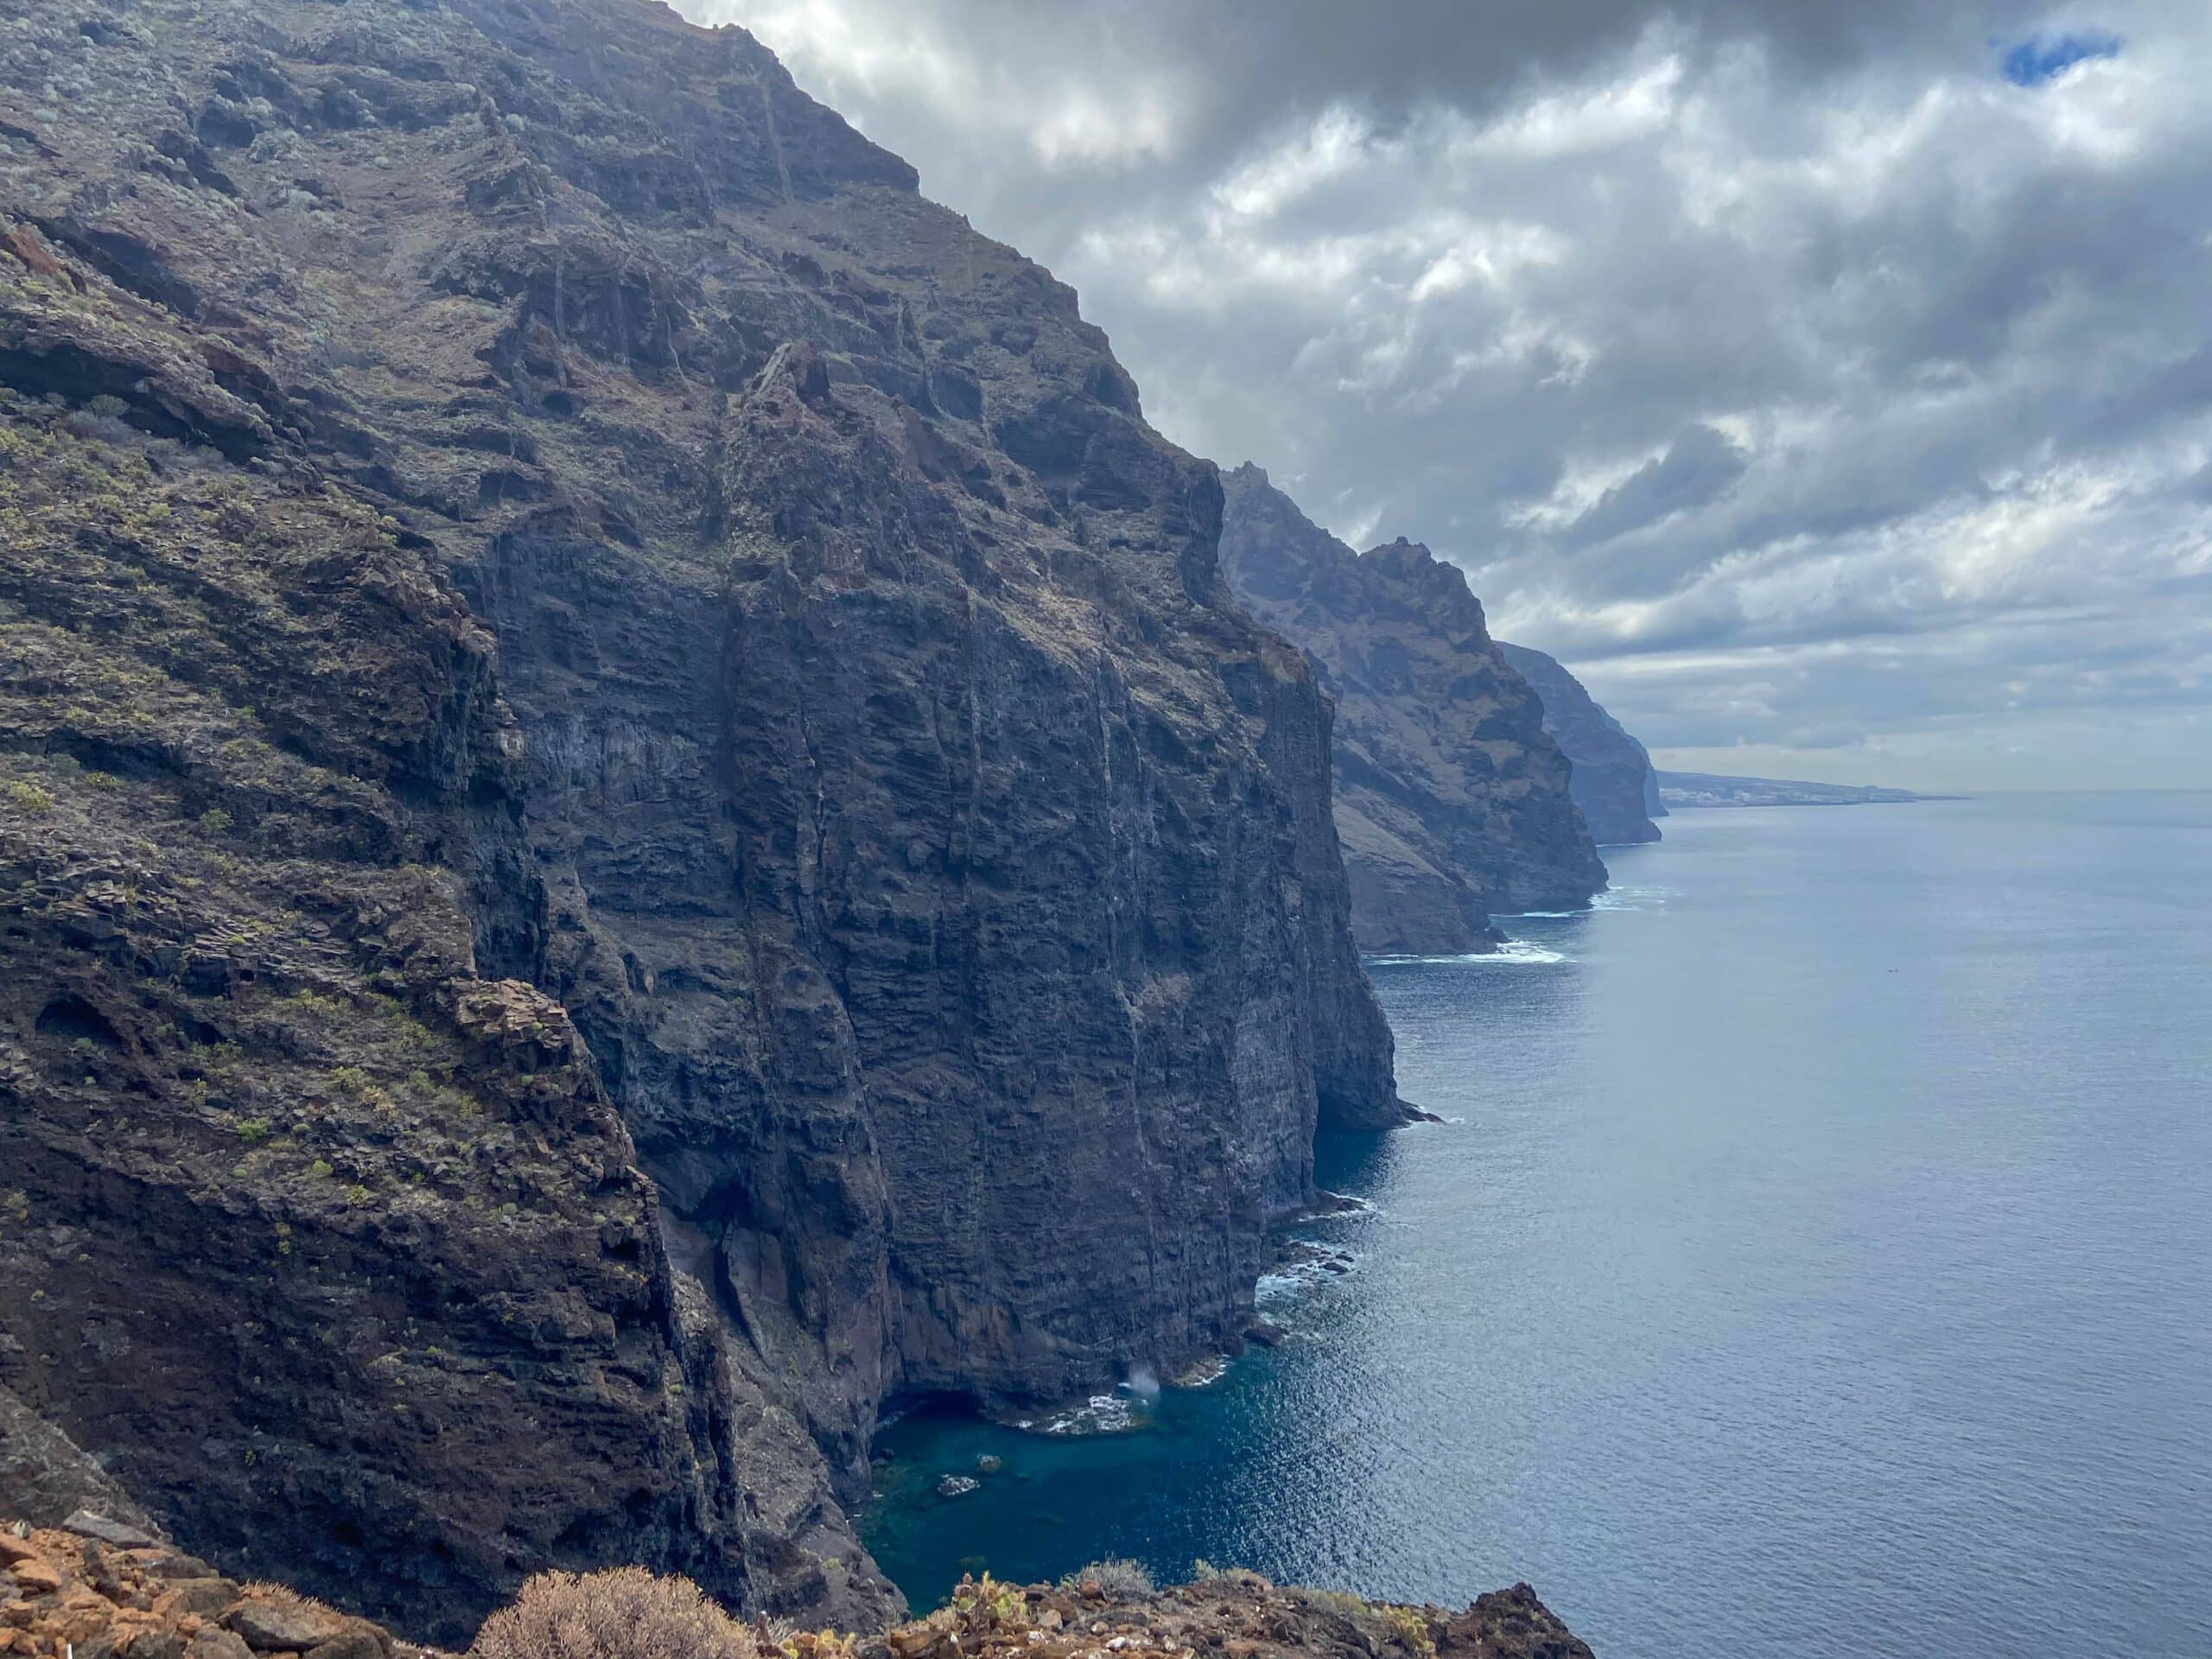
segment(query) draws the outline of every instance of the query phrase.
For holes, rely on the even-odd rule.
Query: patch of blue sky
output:
[[[2080,62],[2116,56],[2123,45],[2119,36],[2101,30],[2042,34],[2018,41],[2005,49],[2000,63],[2005,78],[2021,87],[2037,87],[2048,84]]]

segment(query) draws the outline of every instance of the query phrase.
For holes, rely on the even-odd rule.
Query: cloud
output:
[[[1661,454],[1613,486],[1566,526],[1560,539],[1567,546],[1586,545],[1664,522],[1676,515],[1710,505],[1742,478],[1749,467],[1745,450],[1726,435],[1709,425],[1693,425]]]
[[[1852,733],[1929,785],[1948,767],[2029,782],[2064,776],[2082,734],[2103,718],[2145,781],[2212,775],[2202,721],[2212,620],[2212,328],[2202,301],[2212,254],[2212,16],[2192,0],[2116,0],[2091,14],[1996,0],[1934,8],[1905,0],[1580,0],[1469,12],[1455,0],[1347,8],[1325,0],[1051,5],[956,0],[683,0],[694,16],[752,25],[806,84],[921,168],[925,186],[1075,283],[1171,437],[1226,463],[1259,460],[1319,519],[1353,540],[1408,533],[1466,567],[1500,629],[1583,668],[1628,724],[1662,747],[1802,749],[1811,776]]]

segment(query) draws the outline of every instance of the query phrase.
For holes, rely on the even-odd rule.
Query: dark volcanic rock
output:
[[[129,1531],[143,1532],[153,1526],[149,1517],[118,1483],[54,1427],[35,1415],[10,1389],[0,1386],[0,1512],[40,1526],[57,1526],[90,1513]]]
[[[1485,948],[1497,938],[1488,919],[1492,912],[1581,906],[1605,884],[1605,874],[1569,793],[1567,762],[1543,729],[1539,702],[1488,637],[1482,609],[1459,569],[1404,540],[1359,555],[1308,520],[1258,467],[1248,465],[1227,476],[1222,566],[1242,601],[1303,648],[1336,702],[1335,814],[1352,889],[1355,937],[1369,952],[1451,953]]]
[[[1542,703],[1545,729],[1552,734],[1571,763],[1570,789],[1596,841],[1600,846],[1656,842],[1662,834],[1652,820],[1667,816],[1654,770],[1645,747],[1605,710],[1564,666],[1543,652],[1500,641],[1498,650],[1536,692]]]
[[[1269,1220],[1311,1202],[1313,1130],[1399,1122],[1387,1029],[1358,967],[1329,797],[1330,712],[1303,658],[1237,608],[1216,569],[1222,497],[1214,470],[1162,442],[1070,289],[915,194],[913,173],[804,97],[753,39],[626,0],[50,0],[0,41],[0,1377],[195,1549],[451,1640],[535,1567],[641,1559],[756,1609],[868,1625],[893,1605],[831,1499],[858,1491],[876,1408],[899,1390],[1048,1395],[1213,1351],[1247,1325]]]

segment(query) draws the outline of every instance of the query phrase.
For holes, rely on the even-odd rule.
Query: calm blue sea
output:
[[[1291,1580],[1447,1604],[1525,1578],[1607,1659],[1705,1659],[1705,1656],[2212,1656],[2212,794],[1997,798],[1928,805],[1679,813],[1659,846],[1611,852],[1615,889],[1589,914],[1512,919],[1510,958],[1373,966],[1397,1039],[1402,1091],[1452,1122],[1325,1150],[1324,1179],[1374,1210],[1303,1230],[1351,1254],[1353,1268],[1269,1303],[1295,1336],[1202,1389],[1166,1391],[1136,1433],[1052,1438],[925,1412],[886,1432],[885,1497],[864,1522],[871,1547],[918,1605],[933,1604],[965,1565],[1027,1580],[1122,1554],[1179,1578],[1198,1557]],[[969,1496],[937,1499],[933,1484],[988,1451],[1007,1465]]]

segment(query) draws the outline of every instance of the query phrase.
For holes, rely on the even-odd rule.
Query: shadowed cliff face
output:
[[[1302,658],[1234,605],[1215,568],[1222,496],[1214,470],[1162,442],[1070,289],[915,194],[912,172],[808,99],[741,30],[697,31],[657,6],[575,0],[54,0],[0,41],[0,372],[7,983],[0,1028],[0,1378],[194,1547],[443,1635],[537,1566],[643,1557],[755,1606],[871,1623],[888,1603],[829,1495],[857,1491],[875,1410],[902,1390],[1051,1395],[1236,1339],[1271,1218],[1311,1200],[1313,1130],[1397,1122],[1388,1033],[1357,965],[1329,794],[1330,713]]]
[[[1254,466],[1228,474],[1222,565],[1243,602],[1303,648],[1335,702],[1335,813],[1351,885],[1355,935],[1364,951],[1440,954],[1487,949],[1497,938],[1491,913],[1580,906],[1605,885],[1605,875],[1568,788],[1568,765],[1544,728],[1538,700],[1489,639],[1481,607],[1457,568],[1402,540],[1360,556],[1313,523]]]
[[[1497,649],[1537,693],[1542,703],[1545,730],[1553,736],[1571,763],[1570,790],[1599,845],[1630,844],[1660,840],[1662,835],[1652,819],[1668,815],[1660,799],[1656,778],[1645,747],[1596,702],[1579,681],[1553,658],[1531,649],[1501,642]]]

